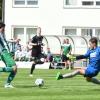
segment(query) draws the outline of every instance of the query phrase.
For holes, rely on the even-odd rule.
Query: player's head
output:
[[[39,26],[37,29],[37,36],[41,36],[41,28]]]
[[[69,43],[69,39],[67,37],[66,42],[68,45]]]
[[[95,37],[94,37],[90,39],[89,42],[90,48],[92,49],[96,47],[97,47],[98,43],[98,39]]]
[[[63,42],[64,45],[66,43],[66,39],[64,39]]]
[[[5,24],[2,22],[0,22],[0,32],[3,33],[5,28]]]

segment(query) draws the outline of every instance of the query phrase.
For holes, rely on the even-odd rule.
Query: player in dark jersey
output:
[[[35,35],[32,39],[31,43],[30,44],[32,47],[32,56],[34,59],[33,63],[31,67],[30,74],[30,76],[34,76],[32,75],[35,68],[35,65],[38,64],[42,64],[45,62],[41,61],[42,55],[43,57],[41,49],[43,45],[42,40],[43,40],[43,36],[41,36],[41,29],[39,26],[37,29],[37,35]]]
[[[99,80],[93,77],[97,76],[100,71],[100,47],[97,46],[98,42],[96,37],[94,37],[89,40],[90,47],[86,54],[85,55],[75,56],[77,57],[71,56],[69,56],[69,58],[79,60],[80,59],[89,58],[89,63],[87,67],[86,68],[82,68],[78,69],[73,72],[62,75],[61,76],[60,72],[58,72],[56,78],[57,80],[61,79],[74,77],[74,76],[79,75],[83,75],[83,76],[87,78],[85,79],[89,82],[92,82],[96,84],[100,84],[100,80]]]

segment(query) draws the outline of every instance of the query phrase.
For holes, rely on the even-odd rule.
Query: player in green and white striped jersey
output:
[[[4,67],[0,67],[0,72],[10,72],[9,76],[8,77],[7,81],[4,87],[7,88],[13,88],[13,85],[12,87],[11,83],[15,76],[17,71],[17,67],[15,62],[12,56],[11,56],[9,47],[5,37],[4,28],[5,30],[5,24],[1,22],[0,23],[0,52],[1,60],[4,62],[6,66]]]

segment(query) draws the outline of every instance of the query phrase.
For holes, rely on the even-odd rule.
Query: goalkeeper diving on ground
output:
[[[67,78],[71,78],[77,75],[83,75],[89,83],[90,82],[97,84],[100,84],[100,80],[99,80],[96,78],[94,77],[97,76],[100,71],[100,47],[98,45],[98,39],[95,37],[91,38],[89,41],[89,45],[90,45],[89,49],[88,49],[86,54],[78,56],[71,56],[73,55],[69,56],[69,59],[73,60],[77,60],[87,58],[89,59],[89,65],[88,63],[87,67],[74,70],[73,72],[62,75],[60,72],[57,73],[56,78],[58,80]]]

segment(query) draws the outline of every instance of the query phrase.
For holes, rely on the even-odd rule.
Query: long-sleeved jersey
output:
[[[93,67],[99,70],[100,70],[100,47],[96,47],[95,49],[89,49],[85,55],[78,56],[76,57],[77,61],[78,59],[89,58],[89,66]]]
[[[9,53],[9,51],[10,50],[8,44],[4,35],[5,34],[0,33],[0,53],[1,53],[3,49],[7,49]]]

